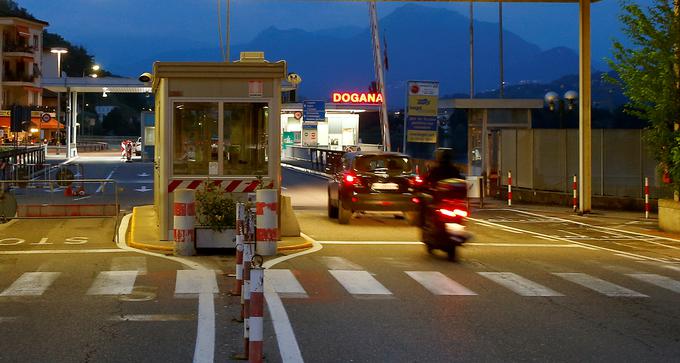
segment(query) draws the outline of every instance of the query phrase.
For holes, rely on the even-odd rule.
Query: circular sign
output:
[[[300,120],[302,117],[302,112],[298,111],[295,111],[294,114],[294,118],[298,120]]]
[[[420,89],[418,85],[415,84],[411,86],[410,90],[412,94],[418,94],[418,93]]]
[[[51,115],[48,113],[43,113],[41,116],[41,121],[44,122],[49,122],[51,119]]]
[[[287,79],[292,85],[297,86],[302,80],[300,76],[298,74],[294,73],[290,73],[287,75]]]
[[[56,177],[57,181],[57,185],[64,187],[70,186],[74,177],[74,175],[72,171],[67,168],[63,167],[57,172]]]

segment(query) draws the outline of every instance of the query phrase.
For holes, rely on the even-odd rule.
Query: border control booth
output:
[[[179,188],[198,189],[208,182],[217,184],[236,199],[245,200],[248,193],[253,192],[262,184],[267,187],[280,188],[280,157],[281,143],[280,130],[281,84],[286,75],[286,62],[268,63],[261,52],[250,52],[241,54],[241,60],[233,63],[217,62],[155,62],[153,68],[153,89],[156,105],[154,192],[154,202],[159,221],[160,240],[172,240],[174,191]]]

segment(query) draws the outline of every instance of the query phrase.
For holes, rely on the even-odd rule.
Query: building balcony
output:
[[[6,43],[3,47],[3,52],[7,55],[14,53],[19,53],[23,55],[28,54],[32,57],[35,51],[34,47],[24,44],[10,43]]]
[[[32,86],[38,82],[38,77],[31,75],[24,75],[4,74],[2,80],[3,86]]]

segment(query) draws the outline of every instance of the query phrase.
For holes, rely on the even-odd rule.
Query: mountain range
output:
[[[401,106],[405,98],[405,81],[410,80],[436,80],[440,82],[440,94],[469,94],[469,39],[469,18],[455,11],[410,4],[399,8],[379,21],[382,41],[387,54],[389,67],[386,73],[386,92],[390,106]],[[300,86],[299,98],[328,99],[332,91],[366,91],[373,78],[374,70],[370,30],[366,28],[346,27],[312,31],[296,29],[281,29],[270,27],[259,34],[248,43],[235,45],[231,49],[231,59],[237,59],[240,51],[264,51],[267,59],[271,61],[282,59],[288,62],[288,71],[297,73],[304,79]],[[572,49],[560,47],[545,50],[509,31],[503,31],[504,45],[504,78],[507,85],[548,83],[561,77],[578,73],[578,54]],[[475,93],[486,93],[499,87],[499,31],[497,23],[474,21]],[[220,53],[218,49],[199,49],[166,52],[130,65],[130,68],[147,69],[153,61],[218,61]],[[608,69],[602,62],[593,61],[594,71]]]

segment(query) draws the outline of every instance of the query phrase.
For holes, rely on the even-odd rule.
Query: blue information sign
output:
[[[325,101],[317,101],[303,101],[303,121],[325,121]]]

